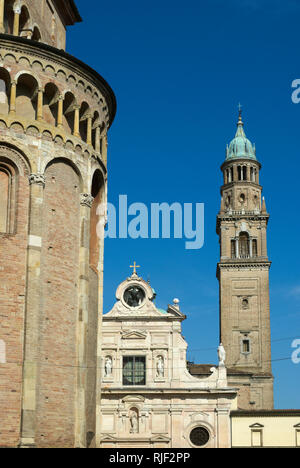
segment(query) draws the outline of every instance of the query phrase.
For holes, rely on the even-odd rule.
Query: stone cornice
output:
[[[222,171],[228,166],[234,164],[238,164],[242,163],[244,165],[257,165],[260,170],[262,166],[260,162],[254,159],[236,158],[228,160],[227,160],[223,163],[221,167],[221,171]]]
[[[67,26],[73,25],[78,22],[82,22],[82,19],[80,15],[77,7],[74,0],[53,0],[57,10],[62,18],[63,18],[64,24]]]
[[[246,410],[242,410],[232,411],[230,414],[231,417],[242,417],[240,418],[247,417],[255,418],[260,417],[276,417],[274,418],[283,417],[300,417],[300,408],[299,410],[295,409],[286,409],[282,410],[252,410],[248,411]]]
[[[157,387],[155,388],[143,387],[131,388],[133,387],[113,388],[107,388],[103,387],[101,393],[104,395],[114,394],[115,395],[123,395],[134,394],[136,393],[140,395],[154,394],[162,396],[164,394],[170,395],[174,394],[187,395],[199,395],[201,394],[215,398],[215,395],[223,395],[235,397],[237,390],[236,388],[192,388],[188,389],[184,388]],[[183,409],[187,407],[183,405],[178,408],[175,409]]]
[[[248,260],[250,261],[240,260],[236,260],[235,262],[231,261],[225,262],[219,262],[218,265],[218,269],[223,269],[221,268],[230,269],[251,268],[255,268],[259,269],[262,268],[266,268],[270,269],[272,262],[268,261],[261,261],[261,260],[257,262],[253,261],[253,259]]]

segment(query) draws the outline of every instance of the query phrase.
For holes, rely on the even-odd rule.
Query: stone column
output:
[[[79,300],[79,316],[77,322],[77,335],[76,339],[77,345],[77,360],[76,365],[78,366],[77,375],[76,402],[75,444],[76,448],[86,448],[86,390],[87,368],[87,355],[86,351],[87,345],[87,334],[89,307],[89,246],[90,210],[93,202],[93,198],[90,194],[82,193],[80,202],[81,206],[80,212],[81,226],[84,224],[84,228],[82,229],[83,235],[80,246]]]
[[[95,151],[98,153],[100,153],[100,128],[101,127],[97,126],[95,134]]]
[[[75,137],[79,137],[80,136],[79,132],[80,116],[80,106],[78,105],[76,105],[74,109],[75,114],[74,115],[74,129],[73,134]]]
[[[16,110],[16,97],[17,85],[16,81],[12,81],[11,85],[10,102],[10,114],[15,114]]]
[[[13,31],[13,35],[18,36],[19,36],[19,30],[20,18],[21,10],[20,6],[15,6],[13,10],[14,12],[14,20]]]
[[[250,166],[247,166],[247,180],[250,181],[251,181],[251,170]]]
[[[239,256],[239,241],[237,237],[236,242],[236,257],[238,260]]]
[[[42,215],[45,180],[44,176],[40,174],[31,174],[29,178],[29,182],[31,186],[30,197],[30,220],[28,241],[27,268],[27,293],[25,309],[25,326],[24,349],[23,380],[22,410],[21,425],[21,447],[28,447],[35,446],[35,437],[37,393],[37,380],[39,356],[38,353],[39,319],[40,310],[41,282],[40,276],[41,264],[42,234]]]
[[[87,144],[90,145],[92,144],[92,116],[89,115],[87,118]]]
[[[253,239],[251,238],[250,237],[249,242],[250,258],[254,257],[253,256]]]
[[[102,136],[104,137],[103,138],[102,141],[103,139],[102,150],[102,158],[105,164],[107,163],[107,151],[108,145],[107,134],[106,134]]]
[[[0,0],[0,33],[4,33],[5,32],[4,23],[4,0]]]
[[[60,95],[58,99],[58,109],[57,126],[58,128],[62,128],[63,126],[63,100],[64,100],[62,95]]]
[[[38,96],[37,113],[37,119],[38,121],[42,121],[43,119],[43,90],[41,87],[38,91]]]
[[[234,165],[233,168],[234,178],[233,176],[234,181],[238,181],[238,172],[237,165]]]

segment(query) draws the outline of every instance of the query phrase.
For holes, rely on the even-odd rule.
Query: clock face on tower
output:
[[[124,293],[124,300],[126,304],[130,307],[135,308],[140,307],[143,303],[146,297],[146,295],[144,289],[138,286],[133,285],[127,288]]]

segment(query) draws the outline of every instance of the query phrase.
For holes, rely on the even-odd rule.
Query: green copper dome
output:
[[[226,153],[226,160],[239,159],[249,159],[256,160],[256,151],[255,147],[246,137],[244,130],[244,124],[243,124],[241,112],[240,112],[237,131],[235,137],[227,148]]]

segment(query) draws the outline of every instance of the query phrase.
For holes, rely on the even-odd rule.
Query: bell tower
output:
[[[268,257],[267,246],[267,229],[269,218],[259,179],[261,166],[257,159],[255,146],[246,138],[241,110],[240,110],[236,136],[226,150],[226,159],[221,168],[225,182],[221,189],[221,207],[217,219],[217,231],[220,241],[220,261],[216,272],[220,286],[220,339],[226,349],[229,384],[239,387],[239,409],[273,409],[273,381],[271,360],[269,285],[269,272],[271,264]]]

